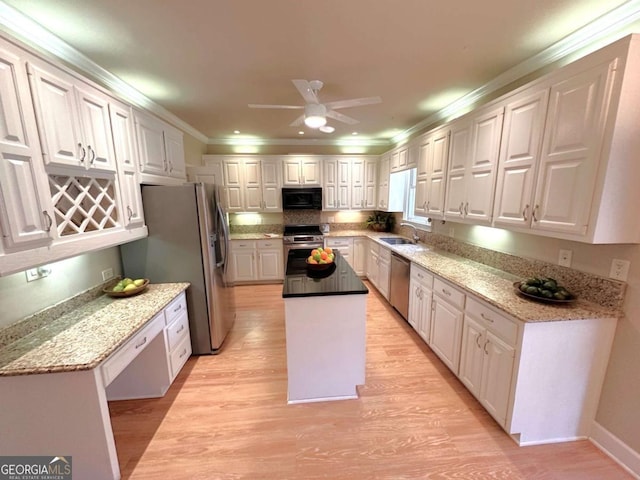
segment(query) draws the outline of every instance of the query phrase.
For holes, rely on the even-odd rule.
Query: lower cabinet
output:
[[[231,243],[229,268],[227,272],[228,277],[227,280],[232,283],[241,283],[245,282],[250,283],[258,281],[282,281],[284,277],[283,266],[283,243],[281,239],[263,240],[232,240]]]
[[[165,308],[165,339],[167,347],[167,353],[169,361],[170,375],[171,383],[173,381],[192,353],[189,325],[185,294],[183,293]]]
[[[413,263],[411,265],[409,303],[409,315],[408,322],[426,343],[430,343],[431,316],[432,314],[432,301],[433,275],[429,273],[424,269]]]
[[[339,237],[337,238],[326,238],[324,243],[325,247],[329,247],[340,252],[340,254],[349,264],[355,271],[353,260],[353,246],[354,242],[352,237]]]
[[[514,365],[515,349],[518,328],[516,323],[492,310],[471,298],[467,298],[467,304],[465,309],[459,377],[462,382],[496,420],[502,427],[506,425]]]
[[[366,273],[366,265],[368,245],[368,239],[360,237],[353,238],[353,263],[351,264],[354,270],[358,276],[364,276]]]
[[[389,248],[384,247],[373,240],[369,240],[369,253],[367,259],[367,264],[366,268],[367,276],[369,280],[388,301],[389,297],[391,252]]]
[[[433,290],[431,326],[429,346],[452,371],[457,374],[459,365],[461,339],[463,320],[463,311],[465,299],[465,294],[456,288],[436,277],[434,281]]]

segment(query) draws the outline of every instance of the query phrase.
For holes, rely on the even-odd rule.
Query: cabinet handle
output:
[[[183,323],[180,328],[176,331],[176,334],[178,334],[184,330],[185,326]]]
[[[182,305],[183,304],[179,304],[175,309],[174,307],[173,313],[175,313],[179,311],[180,309],[181,311]]]
[[[187,353],[187,349],[185,347],[182,352],[179,356],[179,358],[183,358],[186,353]]]
[[[444,294],[448,296],[451,296],[451,292],[443,288],[441,289]]]
[[[464,215],[467,216],[468,214],[468,208],[469,204],[470,203],[466,202],[464,208]]]
[[[483,349],[486,355],[488,355],[487,346],[490,342],[489,343],[489,339],[487,339],[484,345]]]
[[[90,145],[87,146],[87,150],[89,157],[89,162],[92,166],[94,163],[94,161],[96,157],[95,151],[92,149]]]
[[[428,212],[429,212],[430,208],[430,201],[428,201],[426,205],[425,211]]]
[[[168,161],[167,164],[168,162],[169,169],[169,173],[172,173],[173,171],[173,167],[172,162]]]
[[[128,219],[130,222],[132,218],[134,214],[134,213],[129,205],[127,205]]]
[[[481,318],[490,323],[494,323],[494,320],[487,316],[483,313],[480,314]]]
[[[146,344],[147,341],[147,337],[145,336],[141,342],[135,345],[135,349],[137,349]]]
[[[52,219],[48,212],[46,210],[42,212],[44,216],[47,221],[47,225],[45,229],[45,230],[48,234],[51,230],[53,223]]]
[[[364,200],[362,200],[361,203],[361,207],[364,207]]]
[[[458,210],[459,210],[460,215],[463,215],[463,210],[464,202],[461,202]]]
[[[528,220],[527,216],[526,214],[528,210],[530,205],[528,203],[523,210],[522,213],[523,218],[525,222]]]
[[[265,247],[269,247],[273,245],[270,243],[265,243],[264,245]]]
[[[420,298],[420,291],[419,287],[416,287],[415,289],[415,293],[416,297]]]
[[[479,342],[480,342],[481,335],[480,334],[476,336],[476,342],[475,342],[478,348],[481,349],[482,347]]]
[[[78,148],[82,149],[81,150],[81,155],[80,162],[83,163],[84,163],[85,158],[86,154],[86,150],[85,149],[80,142],[79,144],[78,142]]]
[[[539,206],[537,203],[534,208],[532,213],[532,217],[534,222],[538,222],[538,217],[537,219],[536,213],[539,207]]]
[[[417,277],[422,279],[424,278],[422,274],[420,272],[419,274],[418,272]]]

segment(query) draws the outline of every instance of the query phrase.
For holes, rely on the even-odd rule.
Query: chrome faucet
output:
[[[407,226],[412,228],[413,229],[413,233],[412,238],[414,243],[416,243],[419,241],[420,237],[418,236],[416,227],[412,224],[404,222],[402,222],[398,225],[403,226]]]

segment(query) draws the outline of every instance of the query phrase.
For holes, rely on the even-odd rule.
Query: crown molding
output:
[[[576,54],[583,56],[596,50],[601,47],[604,40],[611,42],[618,39],[631,32],[625,31],[625,27],[629,26],[640,18],[640,0],[631,0],[593,21],[542,51],[504,72],[497,77],[429,116],[417,124],[395,136],[389,141],[393,145],[405,140],[412,135],[440,121],[466,113],[467,109],[486,96],[535,71],[561,59],[567,59],[567,63],[578,58],[571,58]]]
[[[25,15],[0,0],[0,29],[36,51],[44,53],[49,59],[62,60],[120,97],[133,105],[149,111],[204,143],[209,140],[206,136],[178,117],[153,101],[115,75],[105,69]]]
[[[250,138],[210,138],[207,143],[210,145],[255,145],[259,146],[263,145],[268,146],[296,145],[305,146],[313,145],[324,146],[388,146],[393,145],[387,140],[359,139],[340,139],[336,140],[324,139],[272,139]]]

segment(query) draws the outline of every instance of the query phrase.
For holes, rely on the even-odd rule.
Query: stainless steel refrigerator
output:
[[[124,275],[133,278],[149,278],[151,283],[190,281],[191,285],[187,292],[187,303],[191,333],[191,341],[194,354],[210,354],[217,353],[233,324],[235,317],[235,304],[233,288],[224,281],[229,247],[228,218],[221,205],[219,187],[203,183],[191,183],[179,186],[164,186],[146,185],[141,188],[145,220],[149,231],[149,237],[120,246]]]

